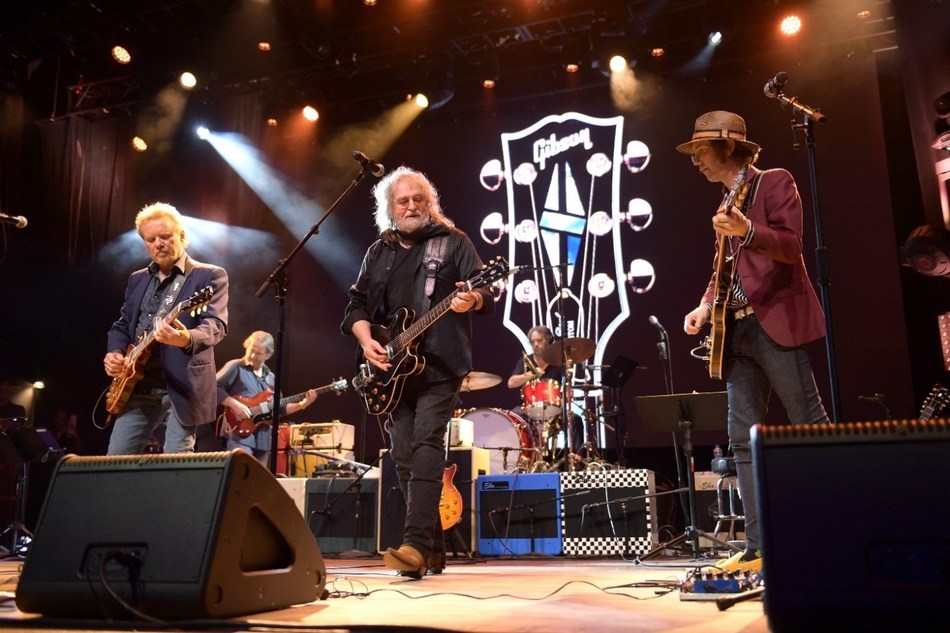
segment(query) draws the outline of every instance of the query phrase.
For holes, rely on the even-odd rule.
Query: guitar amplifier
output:
[[[561,513],[560,480],[558,473],[537,473],[533,474],[511,474],[483,476],[478,478],[478,552],[484,556],[506,556],[528,554],[560,555],[563,549]]]
[[[324,423],[302,423],[290,425],[290,435],[289,442],[291,447],[307,449],[309,448],[318,449],[322,448],[340,451],[352,451],[354,447],[355,427],[349,424],[345,424],[337,420]]]
[[[634,556],[648,552],[659,541],[654,498],[655,486],[653,471],[641,469],[611,471],[560,473],[563,543],[563,553],[567,556],[604,556],[620,554]]]

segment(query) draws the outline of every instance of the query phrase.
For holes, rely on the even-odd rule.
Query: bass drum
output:
[[[530,471],[532,466],[540,457],[537,447],[537,440],[533,426],[516,413],[494,408],[478,408],[464,413],[461,417],[472,422],[474,434],[473,446],[488,449],[490,461],[488,474],[499,474]]]

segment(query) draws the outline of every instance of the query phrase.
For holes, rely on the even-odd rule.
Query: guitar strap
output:
[[[155,319],[164,319],[174,305],[176,305],[184,285],[185,276],[182,272],[178,271],[173,279],[169,283],[168,291],[163,296],[161,308],[156,313]]]
[[[422,315],[429,311],[431,300],[431,296],[434,291],[437,272],[441,268],[445,255],[447,243],[447,236],[444,235],[427,240],[426,249],[423,259],[423,263],[426,270],[426,280],[424,290],[424,295],[422,301]]]

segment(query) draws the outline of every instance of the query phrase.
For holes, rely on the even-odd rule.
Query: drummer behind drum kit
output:
[[[519,472],[545,472],[558,469],[563,461],[555,459],[558,432],[566,426],[561,424],[563,408],[562,386],[558,380],[538,379],[529,382],[522,387],[521,411],[496,408],[461,409],[456,411],[455,418],[470,421],[474,428],[474,446],[490,450],[490,474]],[[566,394],[569,403],[574,389],[584,390],[586,399],[591,391],[603,389],[601,385],[570,385],[574,365],[586,361],[594,354],[595,342],[586,338],[567,338],[552,343],[542,353],[542,359],[550,365],[565,366],[569,384]],[[463,381],[461,391],[466,392],[494,387],[502,381],[501,377],[489,373],[473,371]],[[574,454],[585,448],[589,460],[597,448],[591,439],[595,437],[594,429],[588,428],[588,440],[584,447],[568,447]],[[585,409],[584,421],[590,422],[598,418],[598,405],[593,409]],[[541,374],[525,354],[526,369]]]

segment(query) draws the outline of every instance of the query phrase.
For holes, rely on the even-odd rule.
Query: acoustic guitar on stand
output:
[[[270,390],[264,390],[253,396],[231,396],[235,399],[244,404],[250,409],[251,417],[246,419],[238,420],[233,410],[228,407],[224,407],[224,411],[218,419],[218,427],[219,435],[226,433],[233,432],[242,438],[248,437],[263,427],[268,427],[273,417],[273,398],[274,392]],[[329,384],[315,389],[317,395],[332,391],[338,395],[346,391],[348,384],[342,377]],[[280,399],[280,407],[299,402],[305,398],[307,391]]]
[[[191,313],[193,317],[205,310],[213,295],[213,288],[208,286],[196,292],[189,298],[179,303],[164,317],[155,319],[152,330],[143,333],[135,344],[129,344],[126,351],[123,368],[119,375],[114,377],[106,395],[107,424],[123,411],[135,386],[144,376],[144,367],[151,355],[157,329],[163,323],[172,323],[183,313]]]

